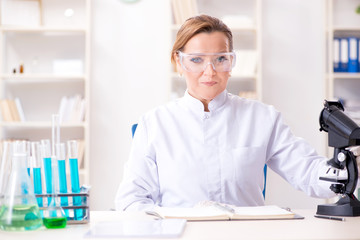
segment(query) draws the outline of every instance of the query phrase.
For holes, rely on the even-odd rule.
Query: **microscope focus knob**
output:
[[[337,158],[340,162],[342,162],[346,160],[346,156],[343,152],[339,152],[341,153],[338,153]]]

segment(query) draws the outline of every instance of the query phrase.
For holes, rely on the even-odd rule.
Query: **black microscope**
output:
[[[358,170],[356,158],[348,148],[352,146],[360,145],[360,127],[344,113],[344,108],[341,102],[324,101],[324,108],[321,112],[319,121],[320,123],[320,131],[328,132],[328,145],[335,148],[333,158],[327,161],[327,162],[330,167],[327,173],[330,171],[337,172],[340,170],[346,170],[347,174],[347,178],[336,177],[337,175],[329,177],[320,177],[321,180],[332,182],[330,189],[337,194],[341,194],[340,198],[336,203],[332,204],[318,205],[317,210],[317,215],[344,216],[360,216],[360,202],[353,193],[356,189],[358,178]]]

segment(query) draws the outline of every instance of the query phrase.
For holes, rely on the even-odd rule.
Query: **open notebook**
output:
[[[232,208],[225,205],[215,204],[215,205],[203,207],[185,208],[156,207],[151,211],[147,211],[147,214],[154,215],[159,217],[163,219],[185,219],[191,221],[218,220],[246,220],[281,219],[290,219],[299,218],[292,212],[273,205],[269,206],[241,207],[234,207]]]

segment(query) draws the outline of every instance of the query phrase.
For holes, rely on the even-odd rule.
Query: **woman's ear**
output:
[[[183,74],[183,69],[182,69],[180,61],[178,56],[176,55],[175,54],[176,66],[176,70],[181,77]]]

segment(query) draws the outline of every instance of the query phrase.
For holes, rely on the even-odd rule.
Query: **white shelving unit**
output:
[[[325,14],[326,18],[325,25],[327,46],[326,57],[326,69],[327,69],[325,82],[326,90],[326,98],[330,100],[335,100],[340,99],[344,100],[345,106],[345,113],[347,108],[347,103],[350,101],[360,103],[360,72],[355,73],[341,72],[334,72],[333,60],[334,58],[334,45],[333,40],[335,37],[340,38],[355,37],[360,38],[360,14],[356,14],[355,10],[360,4],[360,0],[326,0],[326,9]],[[360,120],[353,119],[356,121],[360,124]]]
[[[261,100],[262,94],[262,83],[261,60],[262,54],[261,45],[261,12],[262,0],[228,0],[224,1],[206,0],[196,0],[198,12],[213,16],[223,20],[229,27],[232,30],[234,50],[237,54],[237,63],[228,82],[228,91],[236,95],[249,94],[255,98]],[[182,97],[186,88],[186,84],[183,78],[179,77],[177,73],[172,70],[170,88],[171,98]],[[173,43],[180,25],[173,22],[171,29]],[[245,66],[244,62],[249,61],[253,59],[254,64]],[[248,74],[244,71],[244,68],[248,69],[255,68]],[[251,51],[249,59],[249,54],[245,55],[246,51],[248,53]]]
[[[91,0],[39,0],[23,1],[27,3],[32,2],[39,8],[30,8],[33,10],[24,16],[23,23],[11,23],[12,19],[6,19],[9,14],[8,0],[0,0],[0,99],[8,99],[19,98],[22,106],[26,121],[0,121],[0,139],[27,139],[31,141],[37,141],[43,139],[51,139],[51,114],[58,113],[61,100],[64,96],[71,97],[79,94],[86,102],[84,121],[65,121],[61,123],[61,141],[64,142],[70,139],[82,139],[85,145],[84,158],[80,165],[80,184],[89,184],[89,178],[89,97],[90,45],[90,29]],[[54,62],[60,60],[63,64],[64,72],[54,71]],[[26,18],[35,15],[40,19],[34,24],[28,25]],[[75,71],[69,62],[77,60],[78,66]],[[22,62],[25,69],[23,73],[19,73],[19,67]],[[23,7],[23,11],[30,9]],[[16,68],[16,74],[12,70]],[[11,13],[16,16],[17,12]]]
[[[344,101],[345,113],[349,112],[348,103],[350,101],[360,103],[360,72],[355,73],[341,72],[334,72],[334,67],[333,63],[334,55],[334,44],[333,40],[335,37],[340,38],[355,37],[360,38],[360,14],[356,14],[355,10],[360,4],[360,0],[325,0],[326,5],[325,10],[325,30],[327,50],[326,53],[326,76],[325,80],[326,92],[326,99],[331,100],[336,100],[341,99]],[[328,157],[332,157],[333,153],[333,149],[328,147]],[[358,188],[354,194],[359,198],[360,196],[360,189]],[[360,124],[360,118],[354,119],[358,124]],[[359,109],[356,115],[360,115]]]

